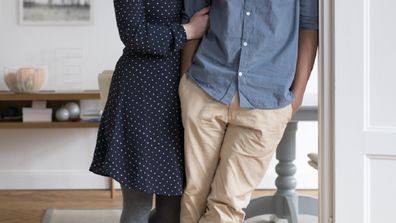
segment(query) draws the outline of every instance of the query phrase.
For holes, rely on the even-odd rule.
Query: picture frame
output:
[[[22,25],[88,25],[93,24],[93,0],[19,0],[19,24]]]

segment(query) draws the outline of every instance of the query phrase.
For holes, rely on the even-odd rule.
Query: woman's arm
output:
[[[187,31],[187,35],[189,40],[185,45],[182,51],[181,62],[181,76],[185,73],[192,64],[192,61],[201,41],[200,39],[206,32],[209,26],[209,9],[210,8],[206,7],[194,14],[190,20],[190,23],[183,25]],[[194,27],[196,31],[189,31],[194,30]]]
[[[192,64],[193,59],[197,49],[198,49],[200,42],[200,40],[189,40],[185,45],[182,51],[181,62],[181,75],[185,74],[189,68]]]
[[[172,52],[176,52],[182,48],[188,38],[196,38],[196,35],[200,32],[195,28],[198,26],[187,26],[186,30],[181,24],[177,23],[165,25],[152,24],[146,21],[143,0],[114,0],[114,4],[118,29],[122,41],[126,47],[135,52],[143,54],[157,55],[164,56]]]
[[[192,64],[193,59],[196,52],[200,44],[201,39],[197,38],[198,39],[194,39],[187,41],[182,51],[181,66],[181,70],[180,68],[181,75],[182,75],[187,72],[188,69]],[[205,9],[206,6],[207,10],[209,5],[210,7],[210,0],[184,0],[184,14],[187,21],[192,21],[194,18],[196,12],[200,13],[199,12],[200,9]],[[206,31],[209,25],[207,22],[207,26],[205,30]]]

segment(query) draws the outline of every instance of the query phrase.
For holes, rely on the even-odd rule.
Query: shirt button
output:
[[[240,77],[244,75],[242,74],[244,73],[240,72],[238,74]]]
[[[247,11],[249,12],[246,12],[246,15],[249,16],[251,15],[251,12]]]
[[[243,46],[247,46],[249,44],[247,42],[243,42]]]

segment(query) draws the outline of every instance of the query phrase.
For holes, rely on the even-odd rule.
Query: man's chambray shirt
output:
[[[187,73],[201,88],[214,98],[226,104],[230,104],[234,95],[239,91],[240,99],[240,106],[246,108],[256,108],[269,109],[287,106],[293,101],[294,97],[290,89],[295,75],[298,51],[298,40],[299,28],[312,29],[318,29],[318,0],[212,0],[211,4],[206,0],[185,0],[185,15],[188,19],[198,10],[210,4],[211,8],[210,15],[210,29],[204,37],[198,50],[193,60],[193,64]]]

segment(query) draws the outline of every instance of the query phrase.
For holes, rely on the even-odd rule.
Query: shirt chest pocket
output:
[[[295,19],[299,17],[295,14],[297,14],[298,6],[297,8],[298,0],[259,0],[262,4],[254,9],[254,13],[255,13],[257,17],[255,25],[255,34],[273,43],[284,43],[289,37],[290,30],[294,30],[295,26],[299,22]]]

